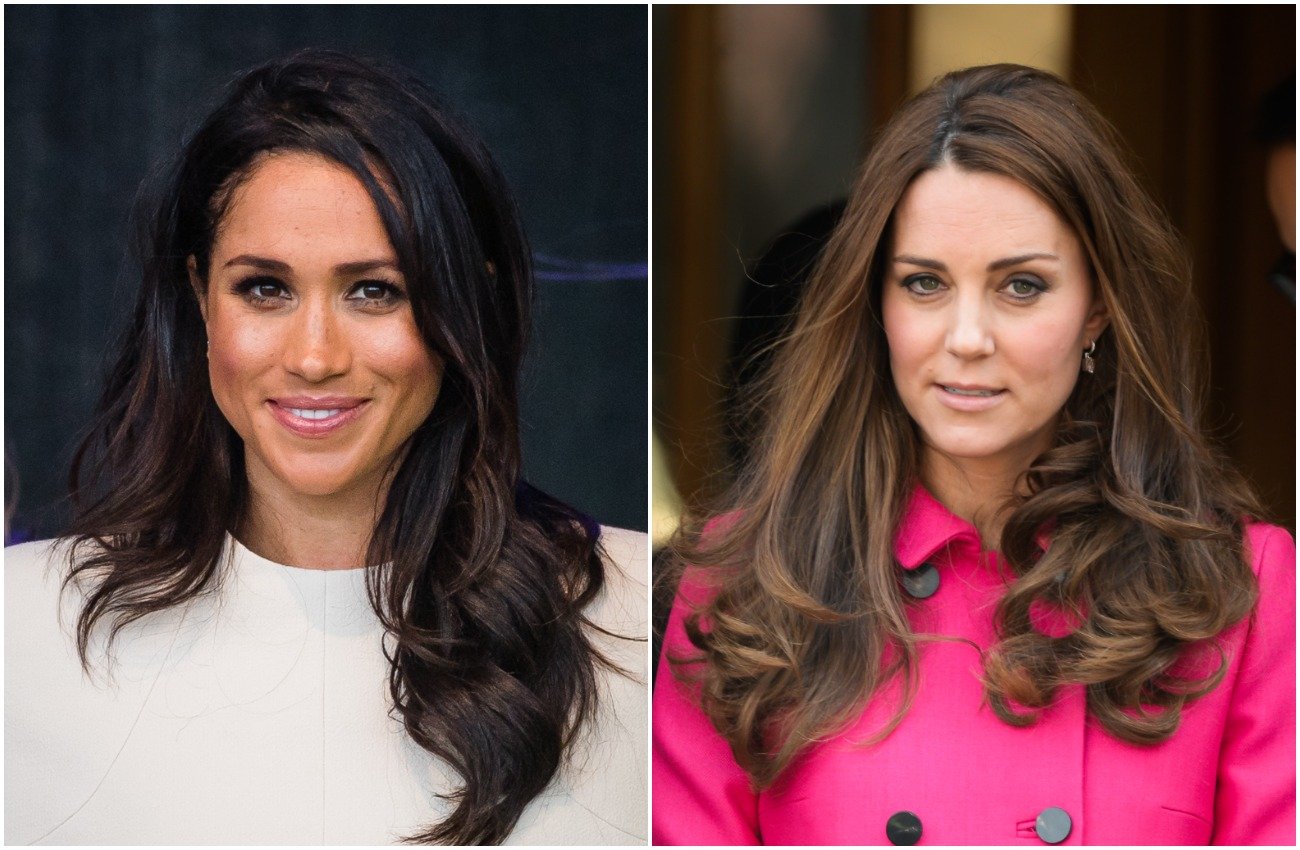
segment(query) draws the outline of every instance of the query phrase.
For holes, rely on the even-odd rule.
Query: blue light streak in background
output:
[[[625,263],[573,260],[546,254],[534,253],[535,278],[540,281],[557,281],[574,282],[620,280],[645,280],[648,276],[648,265],[644,262]]]

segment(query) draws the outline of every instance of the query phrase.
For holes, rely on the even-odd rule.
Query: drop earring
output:
[[[1096,340],[1094,339],[1090,344],[1089,348],[1083,353],[1082,368],[1083,372],[1090,374],[1095,373],[1095,361],[1093,356],[1096,350]]]

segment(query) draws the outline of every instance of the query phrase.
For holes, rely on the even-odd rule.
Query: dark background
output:
[[[151,168],[173,156],[239,72],[301,47],[330,47],[395,62],[415,71],[483,136],[513,185],[537,261],[539,283],[531,354],[525,369],[523,415],[526,477],[606,524],[646,529],[647,16],[644,7],[74,7],[7,7],[5,11],[5,444],[19,485],[11,530],[16,539],[54,536],[67,521],[66,478],[71,454],[98,395],[109,347],[133,306],[137,283],[125,273],[127,218],[137,187]]]

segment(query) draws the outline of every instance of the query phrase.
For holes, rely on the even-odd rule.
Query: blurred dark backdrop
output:
[[[67,520],[66,475],[72,451],[98,395],[108,345],[122,326],[134,300],[136,283],[124,274],[127,216],[138,185],[152,167],[171,156],[220,98],[223,85],[241,71],[301,47],[323,46],[397,62],[421,76],[486,139],[514,188],[538,262],[538,303],[523,403],[526,474],[529,480],[606,524],[646,529],[647,20],[644,7],[414,7],[410,6],[146,7],[7,7],[5,11],[5,445],[19,484],[11,531],[16,539],[57,535]]]

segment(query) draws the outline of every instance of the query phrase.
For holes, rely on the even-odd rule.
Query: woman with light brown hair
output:
[[[675,547],[685,569],[666,635],[654,706],[654,828],[656,844],[1294,843],[1294,543],[1284,530],[1266,524],[1252,490],[1208,443],[1201,421],[1204,369],[1186,254],[1165,218],[1124,167],[1114,132],[1080,95],[1048,72],[1003,64],[953,72],[906,104],[878,139],[802,297],[799,314],[764,379],[757,403],[764,419],[749,464],[709,524],[688,526]]]

